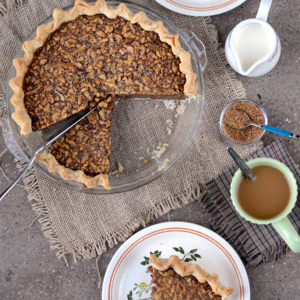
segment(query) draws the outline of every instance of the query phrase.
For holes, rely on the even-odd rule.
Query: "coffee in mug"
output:
[[[248,161],[247,165],[253,170],[257,177],[254,181],[251,182],[244,178],[240,169],[236,171],[232,179],[230,190],[231,197],[234,206],[238,213],[249,222],[263,225],[271,224],[274,228],[281,236],[293,252],[300,253],[300,235],[293,226],[288,217],[296,203],[298,191],[297,182],[292,173],[287,166],[277,160],[268,158],[258,158]]]
[[[263,165],[252,168],[253,173],[256,175],[256,179],[252,181],[244,177],[242,179],[239,185],[238,192],[238,200],[240,205],[243,210],[254,218],[263,219],[269,219],[278,215],[287,207],[290,197],[290,188],[287,180],[281,171],[271,166]]]

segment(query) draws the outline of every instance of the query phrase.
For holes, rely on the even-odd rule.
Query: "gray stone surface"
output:
[[[54,251],[50,250],[48,242],[42,234],[38,222],[31,224],[35,217],[21,183],[0,203],[0,299],[34,299],[101,299],[101,290],[97,288],[97,276],[95,264],[95,260],[82,260],[76,264],[70,261],[70,266],[66,267],[63,261],[56,259]],[[300,23],[300,5],[298,0],[273,0],[269,21],[278,33],[282,44],[282,53],[279,63],[272,72],[260,78],[240,78],[246,89],[248,97],[262,103],[266,110],[271,124],[300,132],[300,103],[299,99],[300,89],[299,79],[300,43],[299,35]],[[290,254],[276,262],[263,264],[255,268],[247,267],[252,293],[252,299],[257,300],[282,299],[300,300],[300,255]],[[254,17],[257,11],[259,0],[248,0],[238,8],[225,14],[213,17],[213,21],[217,26],[222,44],[232,27],[245,18]],[[196,223],[209,227],[209,224],[199,209],[198,203],[194,202],[186,207],[173,211],[157,220],[157,222],[173,220],[182,220]],[[0,189],[3,189],[16,174],[15,162],[9,153],[3,152],[4,148],[3,139],[0,137],[0,167],[6,173],[0,172]],[[119,246],[102,255],[99,261],[100,272],[103,277],[110,259]],[[299,142],[283,140],[296,161],[300,162]],[[267,134],[263,140],[269,143],[275,136]]]

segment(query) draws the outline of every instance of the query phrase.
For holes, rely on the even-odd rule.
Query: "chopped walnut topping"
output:
[[[24,79],[23,88],[25,95],[24,99],[26,108],[32,120],[33,130],[37,130],[53,124],[74,114],[84,109],[94,98],[100,92],[113,93],[119,95],[177,95],[183,95],[185,76],[179,69],[180,60],[173,53],[171,48],[168,44],[161,41],[157,33],[145,30],[138,24],[133,24],[121,17],[110,19],[103,15],[86,16],[82,15],[72,21],[65,23],[49,37],[42,47],[34,53],[34,57]]]
[[[50,147],[50,151],[59,163],[73,170],[81,170],[86,174],[90,176],[95,176],[99,174],[108,174],[109,170],[110,154],[110,134],[111,120],[114,104],[113,98],[110,96],[106,99],[99,103],[97,109],[67,132],[66,134]]]
[[[151,283],[153,284],[151,299],[153,300],[170,299],[183,299],[204,300],[202,299],[211,300],[221,300],[223,296],[214,293],[211,287],[208,282],[201,283],[192,275],[183,277],[179,275],[171,268],[167,270],[163,271],[156,270],[156,269],[150,266],[148,270],[152,272],[152,279]]]

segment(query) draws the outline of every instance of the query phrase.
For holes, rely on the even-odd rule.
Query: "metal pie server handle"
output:
[[[61,137],[70,129],[78,123],[87,116],[98,107],[96,106],[90,110],[82,115],[82,116],[70,125],[65,128],[61,131],[57,133],[53,136],[44,144],[37,150],[35,152],[32,157],[29,161],[26,167],[19,175],[15,180],[15,181],[11,183],[7,189],[0,194],[0,202],[9,192],[19,181],[25,173],[32,165],[35,160],[36,156],[41,152],[48,148],[51,144]]]

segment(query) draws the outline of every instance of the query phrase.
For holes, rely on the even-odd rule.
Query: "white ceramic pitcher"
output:
[[[273,69],[279,60],[281,49],[280,41],[275,31],[267,22],[268,14],[273,0],[261,0],[258,12],[256,18],[248,19],[243,21],[236,26],[234,28],[227,37],[225,48],[226,57],[231,67],[237,72],[245,76],[251,77],[255,77],[263,75],[267,73]]]

